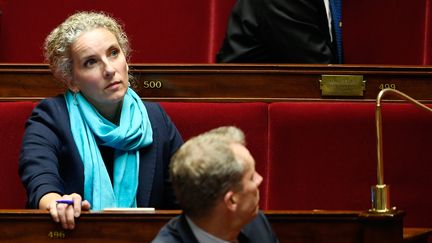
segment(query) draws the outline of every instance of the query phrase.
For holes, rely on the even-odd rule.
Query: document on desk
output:
[[[139,207],[137,208],[104,208],[103,211],[106,212],[155,212],[155,208],[151,207]]]

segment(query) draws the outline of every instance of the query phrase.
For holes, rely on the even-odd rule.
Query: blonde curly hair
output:
[[[78,12],[70,16],[50,33],[45,40],[44,49],[44,55],[46,60],[49,64],[54,77],[62,82],[67,86],[69,81],[72,80],[72,63],[71,46],[79,36],[85,32],[98,28],[105,28],[111,32],[116,38],[125,56],[128,57],[130,52],[129,42],[126,34],[123,29],[122,25],[112,17],[105,13],[101,12],[87,12]]]

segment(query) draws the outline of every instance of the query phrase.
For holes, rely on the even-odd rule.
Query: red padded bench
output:
[[[26,201],[26,195],[25,190],[21,183],[18,173],[18,162],[24,129],[25,122],[29,117],[34,106],[34,102],[0,102],[0,140],[1,144],[0,149],[0,193],[1,197],[0,204],[0,208],[17,209],[25,207]]]
[[[234,124],[245,131],[248,147],[255,158],[258,172],[263,175],[264,181],[260,189],[262,197],[261,204],[262,209],[284,209],[288,210],[305,209],[365,210],[370,208],[370,187],[376,184],[376,141],[374,117],[374,103],[350,102],[287,102],[265,103],[256,102],[234,103],[201,103],[165,102],[161,103],[185,139],[215,127]],[[432,196],[429,192],[432,187],[432,154],[428,152],[432,145],[432,116],[408,104],[394,103],[384,103],[383,109],[384,166],[385,183],[390,186],[391,204],[406,212],[405,225],[411,227],[432,227]],[[29,102],[0,102],[0,134],[1,140],[0,161],[2,168],[0,172],[0,195],[4,195],[0,203],[0,208],[23,208],[25,204],[25,194],[17,172],[19,152],[25,123],[35,103]]]
[[[160,102],[173,121],[185,141],[191,137],[216,127],[230,125],[237,126],[245,132],[247,142],[247,146],[256,161],[256,169],[264,178],[263,182],[260,188],[261,199],[260,204],[261,208],[267,208],[266,202],[268,181],[267,171],[268,151],[268,130],[267,117],[268,105],[265,103],[190,103]]]
[[[366,209],[371,208],[370,186],[377,184],[376,173],[377,157],[375,123],[375,103],[337,102],[283,102],[269,104],[269,189],[267,197],[269,209],[287,209],[291,210],[302,209]],[[391,205],[407,212],[404,222],[407,226],[426,227],[432,226],[432,196],[430,192],[432,187],[432,131],[432,115],[409,104],[384,103],[382,107],[384,168],[384,183],[390,185]]]

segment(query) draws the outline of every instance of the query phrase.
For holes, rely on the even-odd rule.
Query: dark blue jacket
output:
[[[331,41],[325,5],[323,0],[237,0],[228,22],[225,38],[219,51],[216,57],[216,62],[229,63],[337,63],[337,59],[335,43]]]
[[[19,164],[19,173],[23,183],[27,190],[28,201],[26,205],[30,208],[38,208],[39,201],[44,194],[51,192],[62,194],[78,193],[83,197],[84,183],[84,175],[83,164],[71,132],[68,112],[64,97],[61,95],[56,97],[45,99],[34,109],[31,116],[27,122],[21,152]],[[144,102],[153,130],[153,143],[149,146],[142,148],[140,152],[139,182],[137,196],[137,206],[142,207],[154,207],[158,209],[164,209],[177,208],[174,195],[169,178],[169,162],[172,155],[181,145],[183,141],[178,131],[160,105],[156,103]]]
[[[180,215],[170,220],[160,231],[152,243],[199,243],[193,233],[186,219],[185,215]],[[279,242],[270,225],[267,219],[263,213],[259,212],[256,218],[246,225],[242,229],[238,238],[239,243],[275,243]]]

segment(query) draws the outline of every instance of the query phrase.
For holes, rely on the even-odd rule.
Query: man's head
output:
[[[170,171],[177,197],[185,213],[192,217],[202,217],[207,215],[218,205],[223,204],[225,208],[242,219],[248,221],[256,215],[258,208],[259,194],[258,187],[263,179],[255,170],[255,161],[245,146],[245,141],[243,132],[239,129],[234,127],[221,127],[209,131],[191,139],[184,144],[176,153],[172,159]]]

